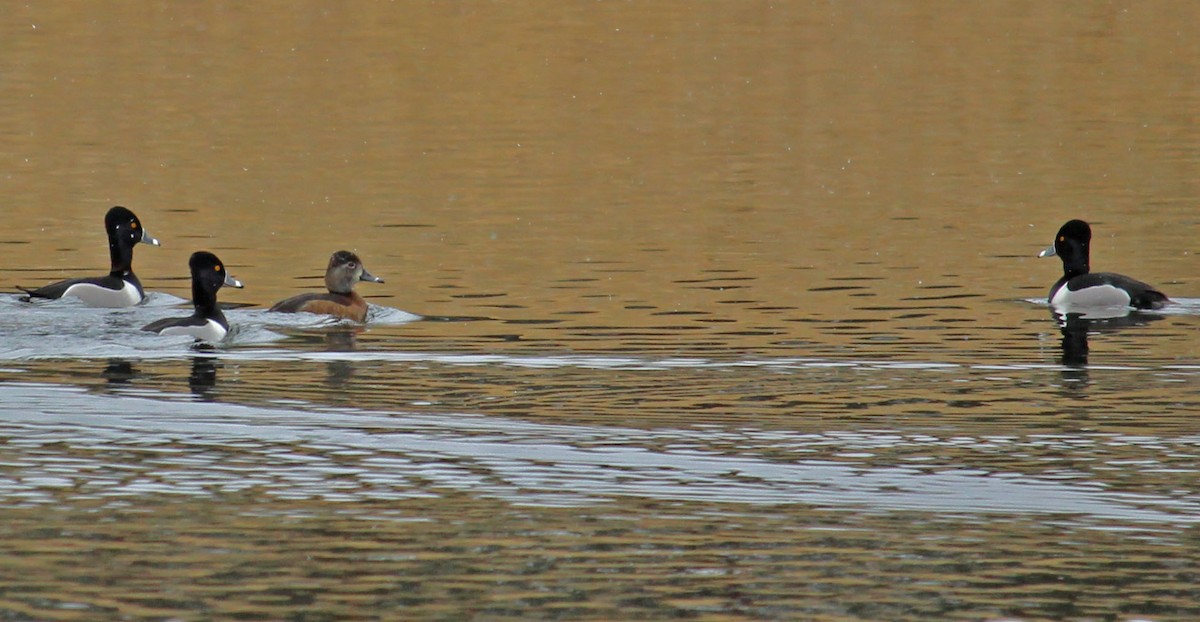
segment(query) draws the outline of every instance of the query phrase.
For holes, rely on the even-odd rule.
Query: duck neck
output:
[[[1068,262],[1064,261],[1064,274],[1069,278],[1081,275],[1088,274],[1090,271],[1089,261],[1085,258]]]
[[[109,241],[110,257],[110,275],[121,277],[131,272],[132,250],[130,246],[122,244],[114,237],[110,237]]]
[[[353,282],[346,282],[342,279],[335,278],[327,274],[325,280],[325,284],[329,292],[335,294],[347,296],[352,296],[353,292]]]
[[[215,292],[211,292],[197,279],[193,279],[192,288],[192,295],[193,303],[196,315],[206,317],[217,315],[221,313],[217,305]]]

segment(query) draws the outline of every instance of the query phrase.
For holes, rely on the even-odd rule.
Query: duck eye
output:
[[[1062,242],[1065,241],[1065,236],[1059,236],[1058,241]]]
[[[220,264],[218,264],[214,266],[214,271],[219,272],[220,272],[222,268]]]
[[[130,227],[133,229],[137,229],[138,227],[138,223],[135,221],[134,221],[130,223]]]
[[[348,264],[348,266],[350,269],[354,269],[358,266],[353,262],[352,262]]]

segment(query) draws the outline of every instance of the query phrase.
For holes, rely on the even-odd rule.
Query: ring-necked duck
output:
[[[1111,273],[1091,273],[1089,264],[1090,226],[1082,220],[1071,220],[1061,227],[1052,245],[1039,253],[1039,257],[1058,255],[1063,262],[1064,274],[1051,289],[1047,300],[1053,306],[1100,307],[1131,306],[1140,309],[1159,309],[1169,301],[1166,295],[1146,283],[1123,275]]]
[[[228,274],[220,260],[212,253],[205,251],[194,252],[189,261],[189,265],[191,273],[194,311],[193,315],[183,318],[165,318],[146,325],[142,330],[153,332],[163,335],[190,335],[201,341],[212,343],[220,342],[228,333],[229,325],[216,300],[217,291],[224,285],[241,288],[243,284]]]
[[[305,312],[328,315],[355,320],[361,322],[365,321],[368,309],[366,301],[353,289],[356,282],[361,281],[384,283],[383,279],[374,276],[367,272],[358,256],[350,251],[336,251],[331,257],[325,275],[325,282],[328,292],[301,294],[276,303],[268,311],[281,312]]]
[[[106,214],[105,223],[111,260],[111,270],[107,276],[68,279],[33,289],[17,286],[28,295],[20,299],[29,302],[36,298],[45,299],[56,299],[66,296],[76,297],[91,306],[116,308],[133,306],[141,302],[145,296],[142,285],[131,269],[133,247],[140,242],[156,246],[161,245],[158,240],[149,235],[133,212],[124,207],[114,206]]]

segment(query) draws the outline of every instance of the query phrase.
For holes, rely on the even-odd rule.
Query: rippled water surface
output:
[[[1043,620],[1200,620],[1200,296],[1194,279],[1200,168],[1200,16],[1192,5],[929,4],[920,6],[715,4],[379,5],[299,2],[287,6],[20,7],[3,27],[0,157],[5,161],[0,293],[0,618],[16,620],[331,619]],[[1093,223],[1093,268],[1128,273],[1162,287],[1175,302],[1163,311],[1084,318],[1055,316],[1043,301],[1062,265],[1033,257],[1069,217]],[[164,246],[135,249],[135,268],[151,294],[144,305],[123,311],[20,301],[13,288],[106,269],[102,215],[111,204],[129,205]],[[233,329],[227,342],[210,348],[137,330],[155,319],[189,313],[186,257],[199,248],[216,252],[247,288],[219,292]],[[352,248],[385,284],[359,284],[372,306],[366,325],[265,311],[277,299],[318,288],[330,252]]]

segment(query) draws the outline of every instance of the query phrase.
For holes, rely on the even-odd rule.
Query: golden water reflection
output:
[[[111,618],[456,619],[1181,620],[1200,618],[1195,532],[1198,378],[1194,235],[1200,166],[1200,4],[648,3],[389,4],[308,1],[252,4],[14,5],[0,31],[1,284],[31,284],[106,270],[101,214],[112,204],[129,205],[164,244],[133,262],[152,297],[145,307],[118,312],[0,302],[0,528],[5,531],[0,618],[76,620]],[[1041,304],[1060,267],[1033,258],[1063,221],[1078,216],[1094,224],[1093,265],[1155,283],[1179,303],[1165,314],[1102,322],[1056,321]],[[187,303],[186,257],[204,247],[226,259],[247,289],[221,293],[237,336],[227,347],[205,350],[140,334],[136,328]],[[319,285],[330,252],[352,248],[388,283],[361,290],[376,307],[368,327],[273,318],[262,307]]]
[[[153,504],[137,511],[99,510],[85,514],[9,512],[3,548],[7,559],[5,608],[14,615],[83,621],[122,614],[146,619],[176,616],[286,618],[299,611],[314,619],[358,619],[389,611],[407,619],[451,619],[465,615],[490,619],[657,619],[680,616],[708,619],[904,620],[975,620],[983,613],[1016,618],[1105,619],[1114,611],[1195,611],[1194,587],[1187,570],[1163,561],[1175,553],[1174,546],[1154,539],[1139,539],[1137,553],[1129,551],[1126,535],[1093,530],[1065,540],[1053,525],[1018,519],[977,524],[969,520],[903,514],[850,516],[834,512],[790,513],[784,510],[697,515],[689,505],[629,502],[588,510],[498,507],[467,498],[422,500],[372,509],[368,519],[356,509],[315,513],[306,505],[283,502],[267,505],[234,496],[203,512],[184,504]],[[1147,586],[1133,604],[1112,589],[1133,577]]]

